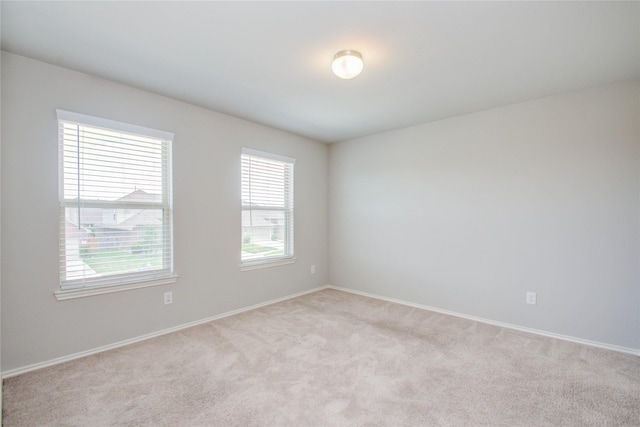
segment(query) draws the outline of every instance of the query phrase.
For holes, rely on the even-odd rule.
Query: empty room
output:
[[[0,405],[3,426],[640,426],[640,1],[475,2],[15,1],[0,1],[1,38],[0,245]]]

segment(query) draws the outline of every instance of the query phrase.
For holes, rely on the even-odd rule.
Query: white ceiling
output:
[[[198,2],[24,2],[2,1],[2,49],[7,51],[98,76],[326,142],[334,142],[554,94],[617,81],[640,78],[640,2]],[[362,75],[352,80],[340,80],[332,74],[330,64],[335,52],[345,49],[360,50],[366,64]]]

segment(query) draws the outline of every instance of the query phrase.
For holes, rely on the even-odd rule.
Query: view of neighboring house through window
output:
[[[248,266],[267,263],[292,260],[294,255],[293,234],[294,213],[293,209],[294,199],[293,195],[294,159],[249,149],[243,148],[241,157],[242,207],[242,232],[241,261],[243,266]]]
[[[60,202],[60,290],[68,290],[146,281],[172,276],[172,243],[171,148],[173,134],[65,111],[58,110],[59,136]]]

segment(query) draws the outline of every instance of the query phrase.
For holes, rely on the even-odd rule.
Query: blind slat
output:
[[[242,236],[241,259],[243,263],[265,262],[293,257],[294,249],[294,233],[293,220],[294,216],[293,191],[293,168],[295,160],[285,157],[243,148],[241,159]]]
[[[59,111],[60,188],[60,274],[61,290],[120,284],[169,276],[172,272],[172,218],[170,170],[171,139],[162,138],[173,134],[151,130],[152,136],[126,132],[126,129],[147,129],[125,124]],[[86,119],[87,123],[67,121],[69,116]]]

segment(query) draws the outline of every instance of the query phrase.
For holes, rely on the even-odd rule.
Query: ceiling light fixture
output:
[[[363,69],[363,62],[361,53],[353,50],[344,50],[335,54],[332,65],[332,70],[339,78],[346,79],[351,79],[359,75]]]

